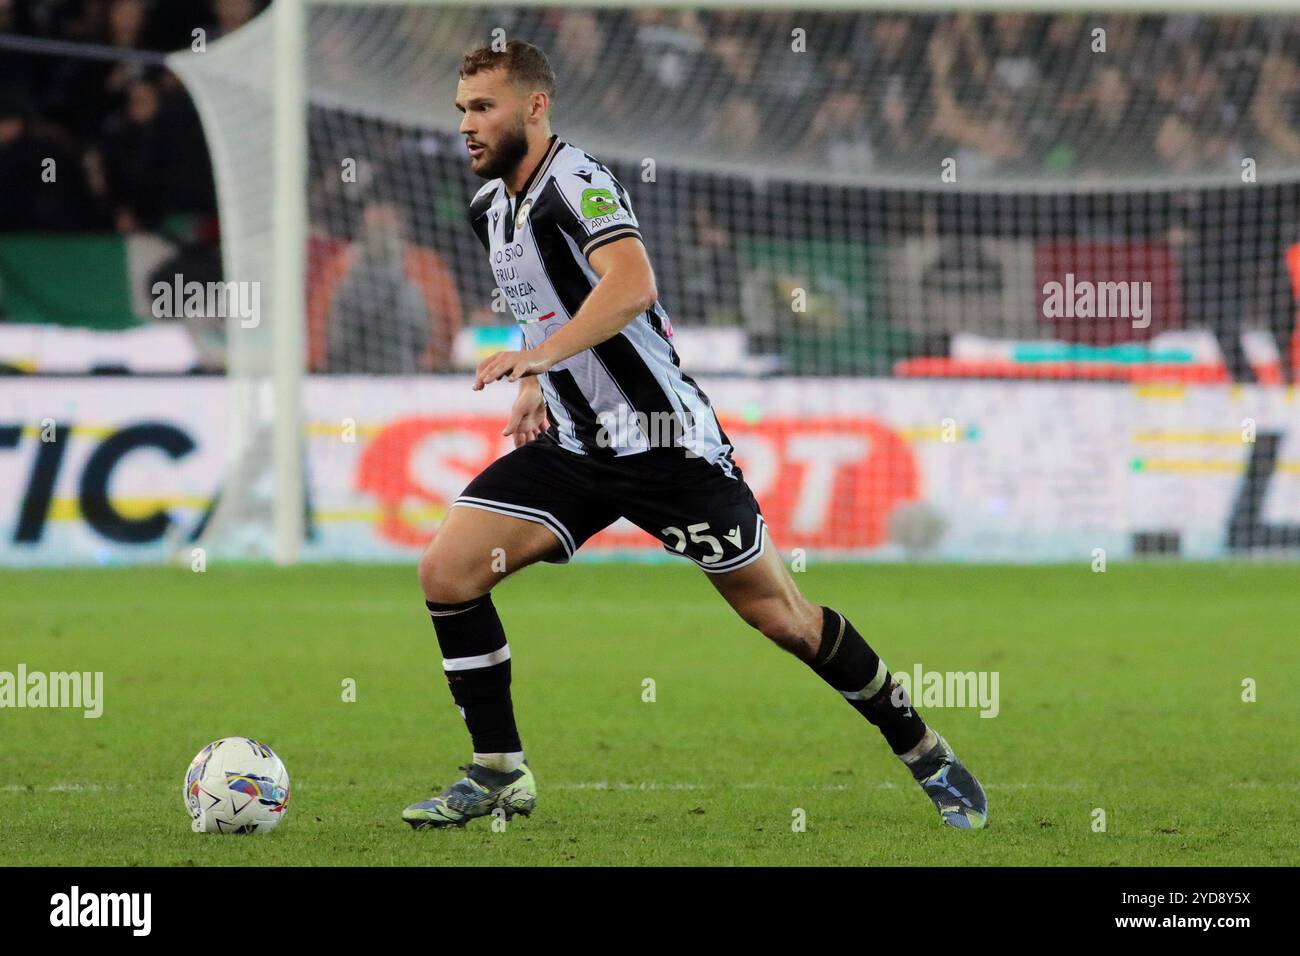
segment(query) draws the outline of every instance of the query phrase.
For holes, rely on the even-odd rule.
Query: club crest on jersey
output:
[[[515,231],[521,230],[533,203],[531,198],[525,200],[521,205],[515,218]]]

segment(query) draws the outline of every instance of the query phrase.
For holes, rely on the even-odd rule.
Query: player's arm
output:
[[[658,300],[658,294],[652,268],[643,245],[637,237],[626,237],[594,249],[589,260],[599,280],[575,316],[536,350],[542,358],[552,365],[611,338]]]
[[[629,236],[602,245],[592,251],[589,261],[599,279],[575,316],[536,349],[494,353],[478,366],[473,388],[478,391],[487,383],[503,377],[515,381],[547,371],[557,363],[610,338],[657,301],[658,295],[652,268],[640,238]]]

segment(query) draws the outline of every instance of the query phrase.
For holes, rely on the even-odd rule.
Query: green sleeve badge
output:
[[[583,191],[581,199],[581,215],[587,219],[591,219],[617,212],[619,207],[611,191],[605,188],[588,188]]]

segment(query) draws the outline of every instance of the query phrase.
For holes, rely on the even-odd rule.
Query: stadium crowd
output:
[[[553,11],[542,17],[539,41],[551,54],[567,94],[605,115],[638,115],[654,123],[653,104],[723,155],[740,154],[766,141],[799,145],[809,159],[845,173],[902,172],[915,168],[918,157],[956,156],[970,175],[1225,172],[1246,156],[1293,165],[1300,162],[1300,22],[1226,16],[1137,17],[1130,15],[924,15],[638,9],[630,11]]]
[[[626,115],[671,108],[673,122],[723,155],[740,155],[768,137],[797,145],[809,160],[843,173],[899,172],[914,168],[918,157],[955,156],[966,175],[1101,175],[1110,172],[1189,173],[1235,171],[1243,157],[1292,166],[1300,163],[1300,23],[1228,16],[882,15],[787,12],[556,9],[528,19],[530,37],[550,52],[570,110]],[[8,229],[149,228],[168,212],[213,209],[211,177],[194,112],[175,76],[136,54],[186,48],[200,27],[209,42],[245,23],[266,5],[258,0],[0,0],[0,32],[99,45],[121,54],[118,62],[8,51],[0,59],[0,171],[15,170],[34,155],[70,158],[77,175],[69,188],[42,197],[25,190],[7,190],[0,218]],[[485,26],[514,14],[496,10],[481,13]],[[810,55],[788,55],[800,42]]]
[[[197,28],[206,43],[239,28],[266,5],[255,0],[0,0],[0,34],[79,43],[97,56],[85,58],[8,48],[0,56],[0,182],[23,183],[45,158],[55,159],[59,189],[0,189],[0,227],[5,230],[78,231],[109,229],[124,233],[159,229],[168,217],[187,213],[199,220],[197,231],[216,237],[208,221],[215,213],[213,181],[204,137],[188,95],[175,76],[158,64],[159,54],[193,45]]]

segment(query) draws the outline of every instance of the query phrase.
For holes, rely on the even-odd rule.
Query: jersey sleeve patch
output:
[[[580,167],[556,176],[556,183],[568,212],[563,226],[586,257],[601,246],[627,236],[640,237],[638,224],[625,190],[603,167],[593,165]]]
[[[594,219],[604,216],[615,216],[622,213],[617,201],[610,189],[593,187],[582,190],[580,211],[584,219]]]

